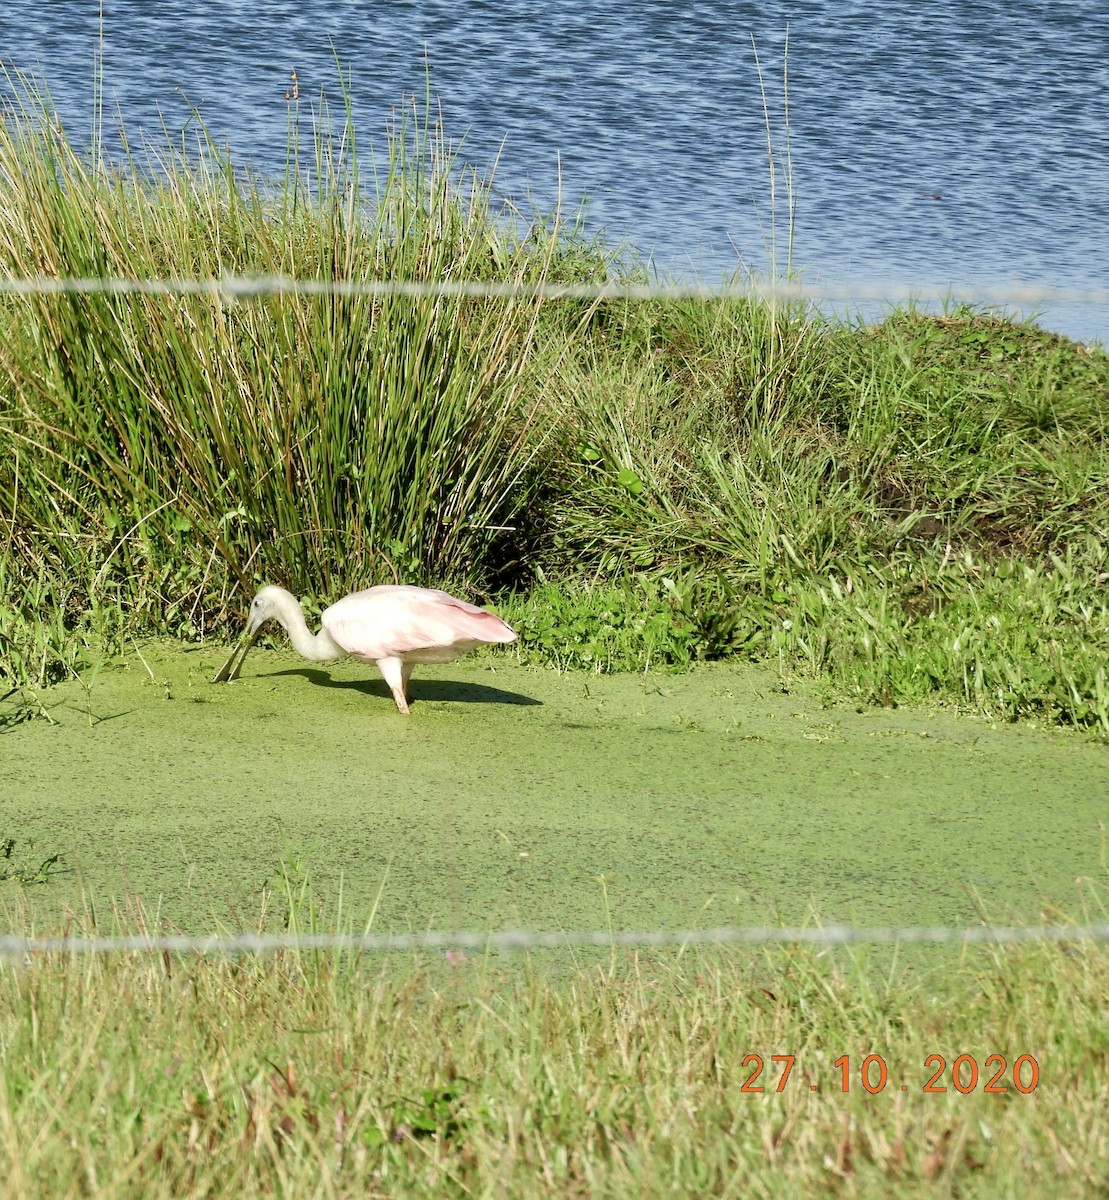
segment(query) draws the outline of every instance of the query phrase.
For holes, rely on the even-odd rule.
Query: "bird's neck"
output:
[[[302,657],[314,661],[327,661],[337,659],[344,656],[346,652],[333,641],[326,631],[321,629],[317,634],[311,634],[303,620],[299,631],[289,630],[291,640],[294,647]]]
[[[279,618],[287,631],[294,647],[301,656],[312,661],[327,661],[343,657],[346,652],[338,645],[323,628],[316,635],[310,631],[299,603],[289,594],[289,603],[284,605]]]

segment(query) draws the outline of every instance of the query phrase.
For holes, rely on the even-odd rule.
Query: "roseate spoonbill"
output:
[[[296,650],[307,659],[321,662],[348,655],[375,662],[391,690],[399,712],[408,715],[407,687],[415,665],[451,661],[482,644],[511,643],[518,635],[497,615],[438,590],[402,585],[381,585],[347,595],[321,613],[321,631],[311,634],[299,601],[289,592],[277,586],[264,586],[252,601],[248,622],[240,643],[212,681],[218,683],[236,679],[259,628],[269,619],[275,619],[286,629]]]

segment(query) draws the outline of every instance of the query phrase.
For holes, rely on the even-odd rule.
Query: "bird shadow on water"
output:
[[[478,683],[431,679],[412,679],[409,690],[409,700],[414,706],[422,702],[438,701],[526,706],[540,706],[542,701],[516,693]],[[313,668],[290,668],[259,675],[258,679],[286,676],[300,676],[319,686],[357,691],[368,697],[379,698],[392,703],[392,695],[384,680],[370,678],[354,680],[333,679],[326,671]]]

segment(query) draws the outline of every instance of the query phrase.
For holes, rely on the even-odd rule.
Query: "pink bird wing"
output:
[[[506,643],[515,640],[516,635],[507,624],[494,614],[437,590],[405,586],[384,585],[347,596],[325,611],[322,618],[324,627],[335,642],[350,654],[374,660],[403,656],[417,651],[457,649],[461,652],[480,643]]]

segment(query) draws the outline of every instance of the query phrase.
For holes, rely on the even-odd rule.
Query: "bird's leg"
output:
[[[412,668],[396,657],[377,659],[377,664],[383,677],[391,690],[399,712],[405,715],[410,715],[406,694],[407,684]]]

